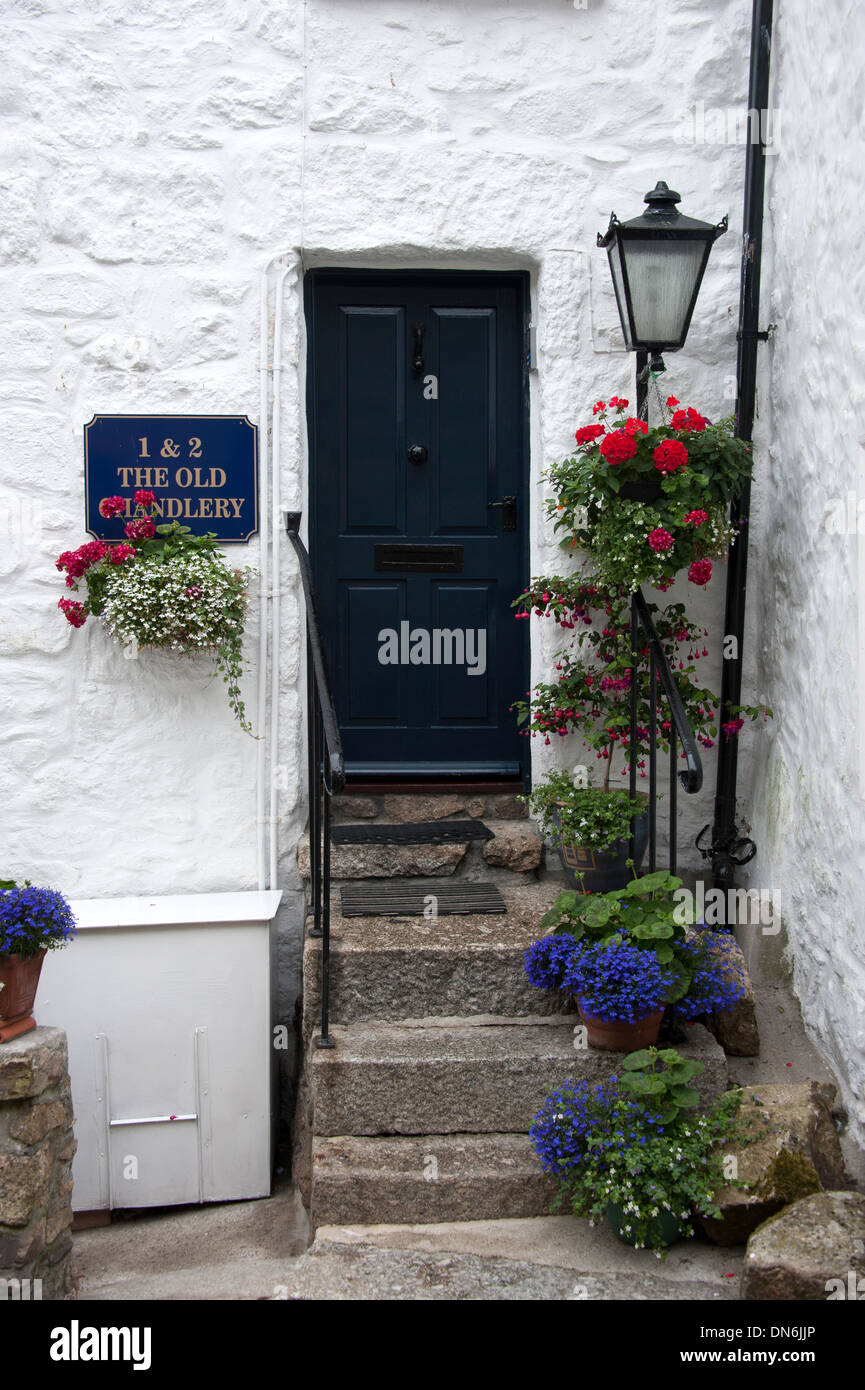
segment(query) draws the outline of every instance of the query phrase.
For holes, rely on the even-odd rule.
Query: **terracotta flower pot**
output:
[[[647,1016],[632,1023],[616,1020],[608,1021],[588,1014],[584,1011],[581,1001],[577,1001],[580,1016],[586,1027],[589,1045],[599,1049],[626,1053],[643,1049],[656,1043],[664,1010],[663,1006]]]
[[[0,1042],[4,1042],[36,1027],[32,1012],[43,962],[46,952],[43,948],[37,955],[23,957],[16,955],[0,955],[0,1030]]]

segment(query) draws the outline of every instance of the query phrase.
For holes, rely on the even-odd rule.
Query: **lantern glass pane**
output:
[[[666,239],[644,241],[628,240],[624,246],[632,308],[635,340],[639,343],[658,347],[679,345],[682,339],[686,318],[697,288],[706,244],[702,238],[697,241]]]
[[[619,315],[626,346],[630,351],[633,346],[631,339],[630,327],[624,290],[620,243],[617,236],[608,248],[612,278],[616,297]]]

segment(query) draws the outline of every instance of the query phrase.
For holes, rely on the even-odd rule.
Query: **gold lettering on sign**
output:
[[[175,474],[175,482],[177,486],[184,489],[192,486],[192,471],[186,467],[180,467]]]
[[[244,498],[237,499],[236,497],[229,499],[234,510],[234,517],[239,518],[241,514],[241,509],[245,500]]]
[[[202,444],[200,438],[193,437],[188,440],[190,458],[200,458],[202,455]]]
[[[229,519],[229,504],[228,499],[220,497],[214,498],[215,514],[216,518],[221,519]]]

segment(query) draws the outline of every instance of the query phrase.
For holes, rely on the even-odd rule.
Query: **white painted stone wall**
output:
[[[713,221],[729,212],[731,232],[714,249],[685,353],[670,356],[666,389],[714,418],[732,409],[743,169],[743,148],[717,131],[701,138],[697,109],[738,110],[745,101],[750,14],[748,0],[678,0],[636,7],[632,0],[531,0],[4,0],[1,23],[0,387],[4,423],[0,491],[8,526],[0,552],[5,598],[0,615],[4,872],[58,884],[76,896],[213,891],[256,886],[256,744],[239,730],[206,666],[152,653],[128,662],[92,621],[76,634],[55,609],[63,589],[53,559],[83,539],[82,426],[94,413],[245,413],[259,422],[260,285],[266,270],[268,365],[273,365],[276,298],[283,308],[278,402],[282,505],[306,504],[302,275],[312,266],[524,268],[531,272],[540,361],[532,382],[532,573],[553,572],[561,563],[543,516],[541,470],[566,451],[598,395],[633,395],[633,360],[622,349],[605,256],[594,244],[614,208],[623,219],[641,212],[643,194],[661,177],[681,192],[684,212]],[[299,606],[293,556],[281,542],[281,721],[277,763],[281,888],[299,891],[294,848],[304,820]],[[712,631],[720,631],[724,575],[720,564],[707,593],[682,585]],[[705,791],[681,813],[688,836],[711,818],[714,766],[708,759]],[[258,603],[254,590],[249,621],[247,708],[255,711]],[[279,941],[288,1005],[297,971],[297,922]],[[555,756],[570,765],[584,756],[572,739]],[[533,673],[542,675],[548,648],[537,638]],[[720,682],[719,640],[705,682]]]
[[[865,744],[865,569],[865,536],[856,534],[856,505],[865,495],[865,352],[862,98],[848,78],[851,59],[860,65],[865,48],[865,12],[851,0],[834,8],[831,24],[803,0],[779,6],[773,55],[776,106],[781,116],[779,154],[771,161],[766,225],[768,258],[761,319],[778,323],[777,337],[763,356],[761,407],[762,480],[754,513],[748,615],[759,680],[776,712],[769,734],[755,745],[751,796],[753,833],[760,847],[751,882],[769,887],[788,931],[796,987],[806,1022],[842,1085],[854,1134],[865,1141],[865,919],[861,905],[865,849],[865,784],[859,772]],[[834,517],[848,509],[848,494],[853,494],[853,534],[833,533]]]

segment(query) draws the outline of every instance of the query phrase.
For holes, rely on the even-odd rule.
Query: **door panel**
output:
[[[527,395],[523,348],[528,279],[523,275],[428,274],[311,271],[306,286],[309,339],[308,405],[311,463],[310,547],[323,636],[349,773],[517,775],[524,751],[509,706],[527,687],[528,655],[524,624],[515,623],[510,603],[525,585],[527,542]],[[501,500],[516,497],[516,529],[505,529]],[[408,455],[413,444],[424,450],[414,461]]]

